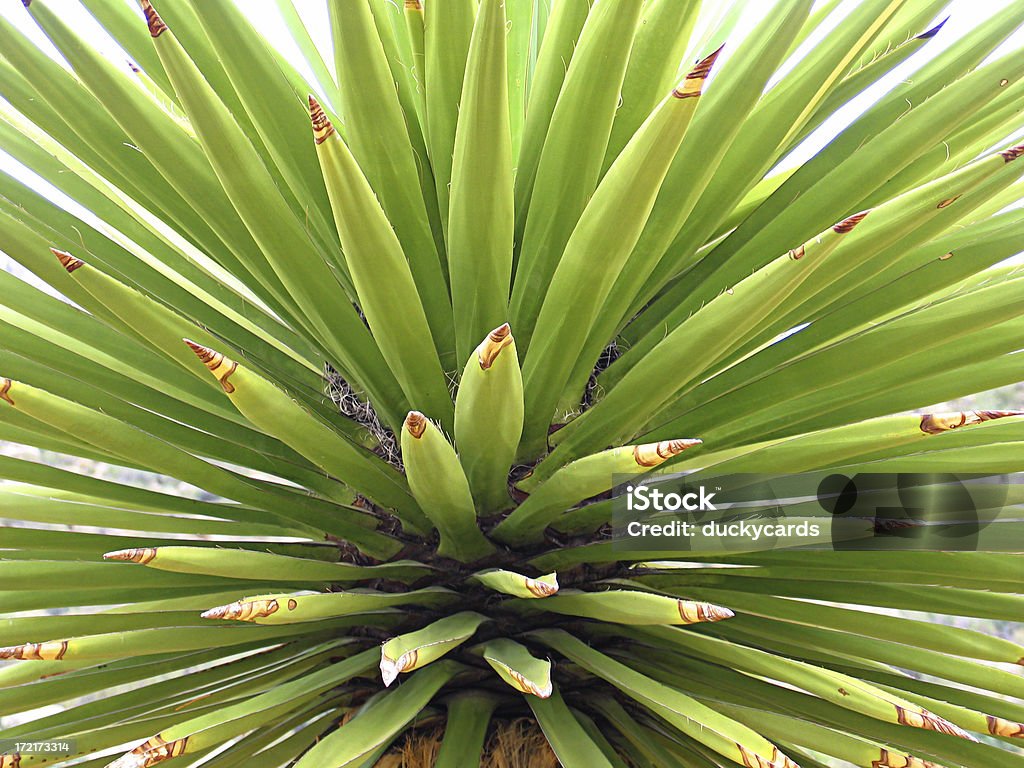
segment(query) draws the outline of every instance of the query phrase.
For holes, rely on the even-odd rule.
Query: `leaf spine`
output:
[[[987,716],[988,730],[990,734],[1007,738],[1024,738],[1024,723],[1014,722],[993,716]]]
[[[157,38],[166,31],[168,28],[149,0],[141,0],[141,5],[144,12],[151,37]]]
[[[691,447],[702,444],[702,439],[677,439],[637,445],[633,449],[633,457],[638,466],[648,468],[655,467]]]
[[[157,548],[133,548],[104,553],[103,560],[109,560],[131,562],[145,565],[152,561],[157,555]]]
[[[833,231],[839,234],[847,234],[868,215],[869,211],[864,211],[846,218],[833,226]]]
[[[708,77],[715,62],[724,48],[724,44],[715,51],[703,59],[686,75],[682,84],[672,91],[672,95],[678,99],[694,98],[700,96],[704,83]]]
[[[973,411],[933,413],[922,414],[920,422],[920,430],[926,434],[932,435],[967,426],[979,424],[986,421],[1007,417],[1024,415],[1024,411],[971,410]]]
[[[29,660],[55,661],[63,659],[68,649],[68,640],[61,641],[51,641],[40,643],[28,643],[16,646],[0,648],[0,659]]]
[[[308,95],[308,99],[311,123],[314,136],[314,140],[317,145],[321,144],[328,139],[331,135],[335,133],[335,128],[327,116],[319,102],[312,95]]]
[[[526,578],[525,583],[526,589],[537,598],[542,598],[551,596],[557,593],[560,589],[556,579],[553,574],[552,582],[542,581],[538,579]]]
[[[677,606],[680,617],[687,624],[710,622],[715,622],[735,617],[735,612],[727,608],[708,603],[683,600],[677,600]]]
[[[50,248],[50,250],[69,274],[82,267],[85,263],[81,260],[73,256],[69,253],[55,248]]]
[[[477,349],[478,362],[482,370],[488,370],[493,364],[503,349],[512,344],[514,340],[512,336],[509,324],[505,324],[491,331]]]
[[[237,370],[237,363],[227,358],[223,354],[187,339],[182,340],[190,347],[200,360],[213,374],[225,392],[229,394],[235,392],[235,387],[229,380],[230,376]]]
[[[421,438],[427,428],[427,419],[425,415],[418,411],[410,411],[407,416],[403,425],[406,430],[413,438],[417,439]]]
[[[168,742],[161,734],[157,734],[133,749],[114,762],[110,764],[109,768],[149,768],[167,760],[180,756],[185,752],[189,738],[188,736]]]
[[[756,754],[739,743],[735,743],[738,749],[745,768],[799,768],[801,767],[785,755],[781,753],[779,749],[773,746],[772,751],[772,755],[769,759]]]
[[[412,650],[403,654],[396,659],[390,658],[382,648],[380,665],[379,665],[385,687],[389,687],[397,678],[400,673],[413,669],[418,661],[418,650]]]
[[[1020,144],[1003,151],[999,153],[1006,163],[1009,163],[1024,154],[1024,144]]]
[[[932,38],[940,31],[949,19],[951,17],[947,16],[932,28],[918,35],[916,39],[924,40]]]
[[[243,600],[210,609],[201,614],[201,618],[208,619],[216,619],[252,622],[259,618],[266,618],[279,610],[279,605],[277,599],[259,599],[257,600]]]
[[[897,714],[897,719],[900,724],[941,733],[972,741],[978,741],[973,736],[954,724],[924,709],[914,711],[894,704]]]
[[[891,752],[886,749],[881,749],[879,759],[871,763],[872,768],[940,768],[935,764],[909,755],[905,755]]]

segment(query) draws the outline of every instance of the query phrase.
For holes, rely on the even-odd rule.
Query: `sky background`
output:
[[[784,160],[780,168],[795,166],[812,155],[882,95],[906,78],[925,61],[932,58],[981,21],[1022,0],[952,0],[921,33],[948,15],[948,21],[934,39],[878,83],[842,108],[809,137],[797,150]],[[278,9],[278,0],[201,0],[205,2],[234,2],[245,9],[254,25],[312,81],[316,81],[288,33]],[[77,0],[48,0],[59,4],[67,20],[96,46],[98,50],[120,65],[127,67],[127,56]],[[292,0],[327,63],[333,60],[326,0]],[[90,224],[90,215],[15,161],[0,148],[0,171],[14,175]],[[10,1],[0,3],[0,16],[8,19],[58,61],[62,61],[60,55],[34,22],[22,4]],[[776,79],[784,74],[796,60],[841,21],[860,0],[844,0],[816,33],[810,37],[776,75]],[[746,0],[740,22],[730,40],[739,41],[774,4],[763,0]],[[700,40],[702,28],[710,27],[730,4],[717,0],[704,0],[700,19],[692,39]],[[997,56],[1024,44],[1023,29],[1016,33],[993,55]],[[29,275],[3,254],[0,242],[0,265],[24,277]],[[727,46],[722,62],[742,48],[740,43]],[[136,0],[106,0],[125,3],[139,12],[140,24],[144,23]],[[0,110],[8,107],[0,98]]]
[[[815,152],[853,119],[925,61],[936,55],[971,28],[1019,0],[951,0],[947,7],[936,16],[933,23],[949,17],[941,31],[929,44],[869,90],[840,110],[811,136],[800,149],[788,158],[784,165],[797,165]],[[312,81],[316,81],[288,33],[278,9],[278,0],[201,0],[205,2],[235,2],[246,10],[253,24]],[[125,54],[77,0],[49,0],[59,3],[69,22],[92,42],[96,48],[114,61],[127,65]],[[330,30],[326,0],[292,0],[327,63],[332,61]],[[62,58],[19,2],[2,2],[0,13],[60,62]],[[789,67],[858,4],[859,0],[844,0],[816,34],[811,36],[776,76],[781,76]],[[732,39],[740,40],[774,4],[763,0],[746,0],[743,15]],[[699,39],[702,26],[709,26],[729,5],[721,0],[704,0],[694,39]],[[10,172],[40,188],[30,176],[0,148],[0,171]],[[994,55],[999,55],[1024,43],[1024,28],[1013,35]],[[126,3],[138,11],[141,23],[142,15],[135,0],[107,0]],[[726,46],[725,58],[742,46]]]

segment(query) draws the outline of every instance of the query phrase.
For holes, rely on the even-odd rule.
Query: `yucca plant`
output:
[[[65,67],[0,16],[0,147],[35,174],[0,175],[0,248],[53,290],[0,273],[0,439],[136,472],[108,478],[0,455],[4,525],[0,556],[1,657],[0,715],[34,712],[3,731],[4,744],[56,740],[68,751],[7,753],[0,766],[371,766],[414,733],[441,733],[437,768],[480,765],[500,724],[534,720],[564,767],[999,768],[1024,765],[1012,739],[1024,736],[1024,649],[1016,642],[902,611],[1013,621],[1024,617],[1021,555],[977,552],[620,552],[610,540],[613,477],[663,471],[802,472],[868,465],[876,472],[1009,472],[1024,469],[1024,421],[1006,410],[905,415],[908,411],[1019,381],[1024,279],[1005,262],[1024,239],[1020,146],[1024,51],[990,57],[1024,20],[1020,2],[960,33],[932,58],[945,0],[770,1],[614,0],[329,0],[334,62],[325,62],[291,1],[274,6],[306,62],[283,57],[245,14],[271,5],[201,0],[82,1],[133,64],[104,55],[69,17],[69,0],[24,0],[25,10],[65,60]],[[838,110],[909,60],[917,66],[804,162],[783,162]]]

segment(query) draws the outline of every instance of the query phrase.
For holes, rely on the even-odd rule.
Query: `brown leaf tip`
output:
[[[23,660],[33,660],[54,661],[63,659],[68,649],[68,641],[52,641],[40,643],[31,643],[15,646],[0,648],[0,659]]]
[[[677,605],[681,619],[688,624],[720,621],[729,619],[735,616],[734,612],[727,608],[708,603],[678,600]]]
[[[13,399],[8,395],[13,384],[12,380],[0,377],[0,400],[2,400],[13,406],[15,405]]]
[[[936,209],[942,209],[948,207],[957,201],[962,195],[958,194],[956,196],[942,200],[941,202],[937,204]]]
[[[311,120],[315,143],[319,145],[328,139],[331,135],[335,133],[335,129],[318,101],[310,94],[308,100]]]
[[[835,225],[832,229],[838,234],[845,234],[851,231],[868,215],[869,211],[864,211],[848,217]]]
[[[407,11],[418,11],[422,12],[423,6],[421,0],[405,0],[404,6]]]
[[[787,756],[782,753],[777,747],[773,746],[771,756],[767,757],[758,754],[738,743],[735,744],[743,760],[743,765],[752,768],[801,768],[798,764],[794,762]]]
[[[268,617],[279,610],[279,605],[277,599],[262,599],[260,600],[243,600],[210,609],[202,613],[200,618],[209,619],[216,619],[252,622],[259,618]]]
[[[141,6],[143,10],[151,36],[155,39],[165,32],[168,28],[149,0],[141,0]]]
[[[136,747],[117,761],[111,764],[111,768],[151,768],[157,764],[185,754],[189,737],[188,736],[168,742],[161,734],[157,734]]]
[[[421,412],[415,411],[410,411],[407,415],[404,423],[404,427],[413,438],[420,439],[426,430],[427,426],[427,418]]]
[[[702,439],[675,439],[633,446],[633,453],[634,459],[638,466],[645,467],[655,467],[691,447],[702,444]]]
[[[972,411],[936,413],[923,414],[920,423],[920,430],[926,434],[937,434],[966,426],[975,425],[991,420],[1007,417],[1024,415],[1023,411],[974,410]]]
[[[551,582],[543,581],[538,579],[526,578],[525,585],[526,589],[537,598],[543,598],[551,596],[555,594],[559,591],[559,586],[556,579]]]
[[[235,390],[234,385],[228,381],[237,368],[237,363],[227,358],[223,354],[196,343],[188,339],[183,340],[218,380],[225,392],[231,395]]]
[[[105,553],[102,558],[106,560],[131,562],[145,565],[152,561],[157,555],[157,550],[154,548],[132,548]]]
[[[553,687],[550,681],[545,685],[541,686],[529,680],[522,674],[516,670],[503,665],[507,673],[522,692],[529,693],[543,699],[549,698],[553,692]]]
[[[503,350],[514,342],[509,323],[505,324],[491,331],[477,349],[478,362],[482,370],[488,370]]]
[[[382,648],[381,655],[380,669],[385,687],[390,687],[399,674],[414,668],[418,661],[418,650],[412,650],[403,654],[397,659],[392,659]]]
[[[55,248],[50,248],[51,252],[59,261],[69,274],[85,265],[83,261],[73,256],[69,253]]]
[[[900,724],[946,734],[971,741],[978,741],[974,737],[961,728],[941,717],[923,709],[919,711],[909,710],[898,705],[894,705],[897,712],[897,719]]]
[[[940,766],[913,756],[891,752],[887,749],[881,748],[878,760],[871,763],[872,768],[940,768]]]
[[[1003,157],[1005,162],[1009,163],[1024,154],[1024,144],[1021,144],[998,153]]]
[[[806,250],[806,245],[801,245],[796,248],[788,251],[788,256],[793,260],[799,260],[804,257]]]
[[[1024,738],[1024,724],[1010,721],[989,715],[987,716],[988,730],[991,734],[1007,738]]]
[[[703,85],[716,61],[724,48],[724,44],[715,51],[697,63],[695,67],[686,75],[682,84],[673,91],[672,95],[676,98],[681,99],[698,97],[701,93]]]

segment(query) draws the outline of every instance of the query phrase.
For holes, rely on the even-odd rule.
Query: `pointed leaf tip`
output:
[[[427,418],[421,412],[415,411],[410,411],[407,416],[404,423],[404,427],[412,437],[418,439],[422,437],[427,427]]]
[[[157,554],[156,548],[132,548],[105,553],[102,558],[105,560],[120,561],[137,563],[145,565],[153,560]]]
[[[933,27],[917,36],[917,39],[923,40],[932,38],[939,32],[949,19],[951,17],[947,16]]]
[[[506,667],[506,672],[515,682],[520,690],[525,693],[528,693],[542,699],[547,699],[553,694],[553,683],[549,680],[540,685],[528,679],[522,674],[510,667]]]
[[[315,143],[319,145],[328,139],[335,131],[333,125],[325,113],[319,102],[310,93],[308,100],[311,120]]]
[[[123,755],[115,761],[109,764],[108,768],[151,768],[159,763],[183,755],[186,751],[190,735],[171,741],[166,740],[161,734],[157,734]]]
[[[514,342],[509,323],[505,323],[488,334],[477,350],[478,361],[481,369],[486,370],[490,368],[502,350]]]
[[[202,613],[200,618],[209,619],[217,619],[252,622],[259,618],[267,617],[278,611],[280,606],[277,599],[262,599],[242,600],[229,604],[212,608]]]
[[[2,400],[13,406],[16,405],[15,404],[9,393],[13,383],[11,379],[0,377],[0,400]]]
[[[156,38],[165,32],[168,28],[149,0],[141,0],[141,6],[145,16],[151,37]]]
[[[989,733],[1006,738],[1024,738],[1024,723],[1015,722],[989,715],[987,718]]]
[[[709,603],[684,600],[678,600],[677,605],[681,619],[688,624],[715,622],[733,618],[736,614],[730,609]]]
[[[21,645],[0,648],[0,659],[19,660],[33,660],[54,661],[63,659],[68,649],[68,641],[51,641],[40,643],[28,643]]]
[[[217,379],[226,393],[230,394],[235,391],[235,387],[228,380],[237,368],[237,363],[227,358],[223,354],[196,343],[188,339],[182,339],[192,350]]]
[[[833,226],[833,231],[839,234],[846,234],[853,230],[871,211],[863,211],[846,218]]]
[[[537,579],[527,578],[525,582],[526,589],[536,597],[541,598],[549,597],[555,594],[559,591],[559,587],[556,574],[552,573],[547,577],[548,581]]]
[[[930,413],[922,414],[920,425],[921,431],[927,434],[938,434],[965,426],[975,425],[987,421],[1008,417],[1024,415],[1024,411],[973,410],[958,412]]]
[[[947,720],[924,709],[917,711],[894,705],[897,712],[897,720],[901,725],[939,732],[974,742],[979,740],[963,729]]]
[[[784,754],[776,747],[772,746],[772,754],[770,758],[766,758],[756,754],[742,745],[736,744],[741,755],[744,765],[753,766],[763,766],[766,768],[800,768],[800,766],[790,758]],[[883,764],[879,763],[877,768],[883,768]],[[912,768],[908,765],[902,768]]]
[[[413,650],[403,654],[396,659],[393,659],[386,654],[382,647],[381,660],[379,666],[385,687],[389,687],[397,678],[400,673],[411,669],[415,666],[418,659],[418,651]]]
[[[724,42],[719,48],[700,61],[696,65],[686,76],[682,84],[673,91],[673,96],[679,99],[691,98],[700,96],[705,81],[708,77],[712,68],[725,46]]]
[[[998,153],[1003,157],[1005,162],[1009,163],[1024,154],[1024,144],[1021,144]]]
[[[689,448],[702,444],[702,439],[676,439],[634,446],[633,452],[634,458],[638,466],[650,468],[659,465]]]
[[[67,252],[51,247],[50,250],[69,274],[84,266],[84,262]]]

